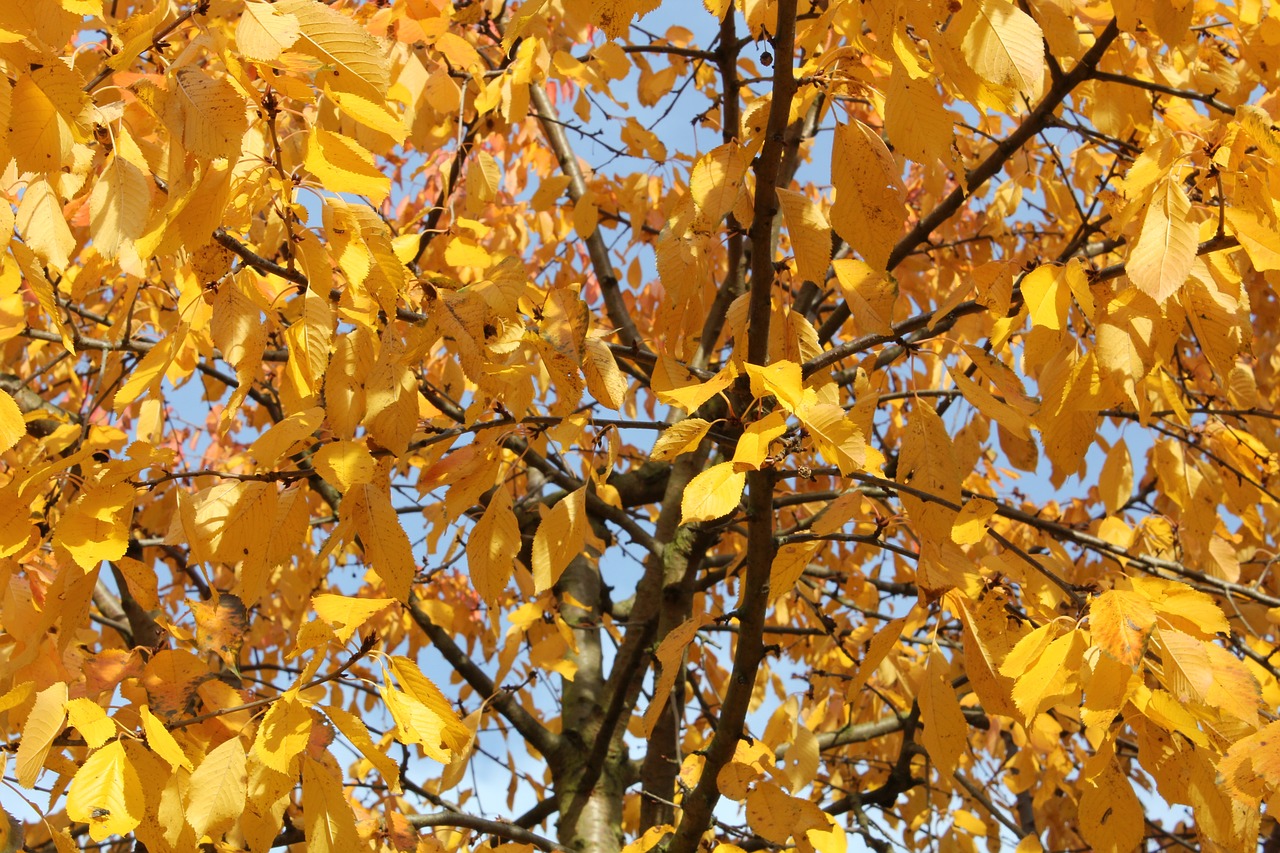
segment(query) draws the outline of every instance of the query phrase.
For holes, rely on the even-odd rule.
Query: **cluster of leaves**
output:
[[[655,0],[199,0],[35,0],[0,4],[0,366],[0,706],[7,805],[27,800],[26,849],[306,850],[846,850],[850,836],[865,846],[1132,850],[1145,842],[1242,851],[1276,829],[1263,815],[1280,789],[1280,673],[1273,662],[1280,609],[1277,397],[1280,393],[1280,136],[1275,127],[1280,13],[1261,4],[1147,0],[705,0],[703,6]],[[506,807],[496,807],[479,774],[505,779]]]

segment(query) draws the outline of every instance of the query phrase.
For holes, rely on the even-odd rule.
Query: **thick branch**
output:
[[[717,775],[733,755],[740,738],[761,660],[764,656],[763,631],[768,601],[768,582],[774,552],[773,471],[752,471],[747,478],[749,520],[746,564],[742,600],[738,615],[740,628],[734,663],[716,731],[706,751],[704,767],[697,786],[683,800],[683,814],[669,848],[670,853],[692,853],[699,848],[700,839],[713,820],[713,812],[720,797]],[[756,181],[753,220],[749,236],[752,254],[748,332],[748,361],[761,366],[769,363],[769,327],[774,276],[773,255],[773,224],[777,214],[777,182],[786,152],[785,132],[796,87],[793,69],[795,45],[796,0],[782,0],[778,4],[778,32],[774,40],[775,64],[772,99],[763,145],[755,167]]]

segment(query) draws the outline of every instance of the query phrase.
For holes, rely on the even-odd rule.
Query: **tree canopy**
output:
[[[1279,281],[1280,273],[1280,9],[1257,0],[377,0],[31,0],[0,7],[0,655],[5,807],[19,822],[0,829],[0,849],[68,850],[225,851],[739,851],[1274,849],[1280,826],[1265,814],[1280,785],[1280,576]]]

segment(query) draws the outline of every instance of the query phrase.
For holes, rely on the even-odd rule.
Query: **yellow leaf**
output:
[[[403,120],[382,103],[372,101],[360,95],[348,92],[332,92],[328,93],[341,112],[358,122],[390,137],[398,144],[403,143],[409,134],[409,130],[405,125]],[[479,153],[492,162],[492,156],[483,151]],[[493,189],[496,190],[496,179],[493,183]]]
[[[323,296],[310,289],[303,296],[302,315],[285,330],[285,340],[289,350],[288,376],[301,396],[318,397],[329,361],[334,321],[333,310],[327,301],[327,287]],[[313,289],[320,282],[311,269],[312,264],[303,260]],[[302,257],[316,237],[310,236],[301,242],[300,256]],[[325,258],[317,260],[328,270],[328,262]]]
[[[829,823],[825,814],[817,805],[807,800],[789,795],[776,784],[769,782],[760,782],[746,797],[746,816],[751,829],[766,840],[782,846],[791,837],[803,838],[808,830],[817,829],[826,833],[829,829]]]
[[[30,788],[34,786],[53,741],[63,729],[66,716],[67,686],[65,682],[57,682],[38,693],[24,725],[22,736],[16,755],[17,780],[23,787]]]
[[[150,749],[167,762],[175,770],[182,766],[189,771],[194,769],[193,764],[173,735],[158,718],[151,713],[149,707],[144,704],[140,711],[145,736]]]
[[[65,270],[76,247],[76,240],[67,223],[58,194],[48,180],[34,180],[29,182],[17,210],[16,225],[26,244],[38,257],[57,270]]]
[[[241,139],[246,129],[245,102],[234,86],[225,80],[215,78],[194,67],[183,67],[175,73],[175,94],[183,116],[182,144],[185,149],[198,156],[210,158],[235,158],[240,150]]]
[[[1261,271],[1280,269],[1280,235],[1272,227],[1261,220],[1256,212],[1238,207],[1227,207],[1226,218],[1232,230],[1237,236],[1256,270]]]
[[[323,446],[314,454],[314,464],[317,471],[340,491],[344,493],[354,486],[372,482],[376,469],[376,462],[364,442],[350,441],[336,441]]]
[[[1177,179],[1170,175],[1162,179],[1156,188],[1149,203],[1140,233],[1125,263],[1126,274],[1136,287],[1162,304],[1185,284],[1197,254],[1198,227],[1188,219],[1191,209],[1190,201]]]
[[[535,535],[531,556],[535,590],[540,593],[553,587],[570,562],[580,554],[585,545],[588,522],[586,516],[586,490],[584,486],[562,498],[542,519]]]
[[[994,515],[997,506],[994,501],[975,496],[966,503],[954,521],[951,533],[952,541],[959,545],[972,545],[981,541],[985,537],[989,519]]]
[[[607,408],[620,411],[625,401],[629,381],[619,368],[611,351],[599,338],[587,337],[584,342],[583,374],[589,393],[600,403]]]
[[[722,462],[702,471],[686,486],[682,499],[682,524],[697,521],[710,521],[727,515],[737,508],[745,486],[746,472],[736,471],[733,462]]]
[[[831,241],[830,226],[820,207],[806,194],[796,191],[779,188],[776,190],[796,260],[797,275],[801,280],[824,284],[831,259]]]
[[[884,270],[890,253],[900,234],[905,215],[899,169],[880,136],[868,126],[853,118],[849,123],[837,125],[833,147],[831,171],[835,197],[830,213],[830,222],[835,231],[877,271]]]
[[[13,397],[7,392],[0,388],[0,453],[12,448],[26,433],[26,426],[23,414]]]
[[[318,616],[332,627],[335,635],[341,643],[346,644],[359,628],[363,626],[370,618],[396,602],[392,599],[353,597],[331,594],[322,594],[312,597],[312,606]]]
[[[1043,92],[1045,65],[1042,31],[1033,18],[1008,0],[980,0],[977,14],[962,41],[962,50],[972,70],[996,91],[1008,108],[1025,108],[1026,104],[1034,105]]]
[[[840,258],[832,262],[839,286],[852,312],[852,318],[860,334],[890,334],[894,306],[898,293],[896,282],[882,271],[878,271],[866,262],[858,259]]]
[[[748,425],[739,439],[732,460],[739,470],[759,470],[768,458],[771,443],[782,436],[787,430],[785,413],[779,411],[774,411],[763,418]]]
[[[795,411],[797,416],[809,431],[814,442],[824,458],[838,467],[843,475],[862,470],[866,462],[867,447],[863,435],[852,423],[841,406],[830,403],[807,403]]]
[[[56,172],[70,161],[72,146],[82,134],[83,112],[88,102],[82,89],[83,80],[58,58],[48,58],[40,67],[28,74],[19,74],[12,93],[9,136],[9,147],[20,170],[41,173]]]
[[[94,486],[89,488],[73,503],[55,529],[54,543],[66,549],[78,565],[87,572],[96,568],[101,561],[116,560],[124,556],[128,544],[135,490],[128,482],[120,482],[110,486]]]
[[[470,738],[470,732],[458,717],[449,701],[431,681],[423,675],[416,663],[405,657],[398,656],[390,658],[392,669],[407,698],[419,707],[415,720],[420,721],[429,718],[429,725],[417,729],[419,735],[423,738],[420,742],[429,756],[443,763],[449,763],[452,755],[460,751]],[[426,718],[421,717],[420,713],[426,713]]]
[[[115,724],[97,703],[87,698],[77,698],[69,701],[66,706],[69,724],[77,729],[90,748],[100,748],[117,733]]]
[[[389,85],[389,69],[384,46],[348,14],[343,14],[316,0],[283,0],[273,5],[277,14],[294,16],[299,24],[300,38],[292,45],[292,49],[317,59],[325,68],[321,75],[325,85],[337,91],[351,92],[375,102],[385,98]]]
[[[659,644],[654,654],[660,666],[660,672],[655,683],[651,701],[643,717],[642,730],[646,739],[652,736],[653,729],[662,713],[666,710],[676,678],[684,673],[682,661],[689,646],[696,638],[698,630],[711,621],[711,617],[704,613],[694,618],[687,619],[668,633]]]
[[[112,835],[127,835],[137,827],[144,815],[146,804],[141,781],[122,744],[117,740],[100,749],[87,759],[76,773],[67,792],[66,807],[67,815],[71,820],[88,824],[90,837],[95,841],[103,841]]]
[[[342,780],[323,763],[306,754],[303,761],[302,776],[302,812],[308,853],[345,853],[359,849],[359,837],[352,808],[345,795]]]
[[[231,737],[208,753],[205,758],[191,775],[189,784],[190,798],[186,813],[186,819],[198,837],[209,834],[239,818],[244,811],[247,798],[247,768],[245,751],[238,737]]]
[[[399,773],[399,766],[386,750],[374,743],[364,722],[360,717],[337,705],[329,704],[324,706],[324,711],[340,731],[370,762],[388,786],[392,793],[400,794]]]
[[[1280,721],[1273,721],[1258,731],[1237,741],[1229,748],[1217,767],[1219,777],[1233,795],[1247,802],[1256,803],[1265,792],[1263,785],[1272,791],[1280,788]]]
[[[1155,611],[1144,596],[1130,591],[1113,589],[1105,592],[1091,600],[1089,612],[1091,636],[1094,644],[1126,666],[1136,670],[1142,660],[1148,639],[1156,623]]]
[[[771,563],[769,587],[769,605],[774,604],[782,597],[792,591],[820,546],[820,542],[784,543],[776,552]]]
[[[340,507],[340,519],[345,519],[352,523],[364,546],[367,561],[382,580],[388,592],[397,600],[406,601],[416,570],[416,565],[409,540],[392,505],[386,478],[387,463],[383,463],[375,483],[354,486],[346,495]]]
[[[589,238],[596,230],[599,219],[599,211],[595,199],[595,194],[588,190],[573,204],[572,219],[575,231],[581,239]]]
[[[479,202],[488,202],[496,199],[501,175],[500,168],[492,155],[480,149],[468,161],[466,172],[466,181],[469,209],[478,214],[483,210],[483,204],[472,206],[470,202],[474,199]]]
[[[328,191],[365,195],[376,204],[382,202],[390,193],[390,179],[376,165],[372,154],[353,140],[338,134],[312,127],[308,140],[304,162],[305,168],[313,174]]]
[[[952,159],[951,147],[955,139],[954,124],[959,116],[945,108],[943,98],[932,79],[913,79],[902,65],[896,63],[885,93],[884,120],[885,134],[895,147],[907,157],[927,166],[939,160],[947,162]]]
[[[804,836],[818,853],[847,853],[848,847],[848,835],[844,827],[833,818],[827,817],[828,827],[824,828],[811,827],[805,830]]]
[[[670,425],[658,436],[650,455],[651,462],[665,461],[695,450],[710,428],[712,423],[698,418],[687,418]]]
[[[1256,729],[1259,723],[1259,710],[1261,702],[1260,686],[1250,671],[1249,667],[1232,653],[1211,642],[1205,647],[1210,657],[1213,674],[1213,683],[1206,698],[1207,705],[1220,709],[1222,713],[1242,722],[1251,729]]]
[[[273,703],[260,723],[252,749],[255,756],[266,766],[287,776],[294,777],[297,772],[297,761],[306,749],[312,731],[313,719],[311,712],[297,699],[294,691],[289,691]]]
[[[255,459],[261,468],[266,468],[275,464],[282,456],[297,449],[296,445],[312,435],[324,420],[324,410],[319,407],[312,407],[291,414],[265,431],[249,446],[248,454]]]
[[[963,397],[980,412],[1019,439],[1029,440],[1031,424],[1029,417],[1021,411],[1000,400],[983,385],[969,378],[964,370],[955,365],[948,365],[947,370]]]
[[[33,692],[35,681],[26,681],[17,684],[4,694],[0,696],[0,713],[10,710],[26,702]]]
[[[506,488],[498,487],[467,540],[467,562],[473,588],[491,607],[496,605],[512,574],[521,545],[520,529],[512,508],[511,497]]]
[[[1134,473],[1130,453],[1122,438],[1113,445],[1108,453],[1099,476],[1098,489],[1108,513],[1117,515],[1131,498],[1134,482]]]
[[[1144,813],[1144,806],[1135,793],[1129,780],[1112,760],[1102,772],[1083,783],[1084,788],[1080,798],[1078,817],[1080,834],[1094,850],[1129,851],[1137,849],[1145,837],[1145,828],[1142,820],[1133,818]]]
[[[1161,626],[1153,635],[1161,651],[1161,658],[1164,665],[1164,683],[1179,702],[1184,703],[1204,701],[1213,683],[1213,668],[1207,651],[1205,642],[1181,631]]]
[[[920,739],[943,780],[949,778],[957,767],[967,745],[967,725],[951,682],[950,667],[937,646],[932,646],[929,654],[922,688],[918,697],[921,721],[925,725]]]
[[[1012,693],[1013,701],[1028,723],[1040,713],[1071,694],[1078,689],[1077,679],[1081,669],[1081,661],[1084,649],[1082,632],[1073,630],[1049,643],[1037,660],[1026,671],[1018,671],[1009,664],[1014,656],[1012,652],[1001,668],[1002,673],[1016,677]]]
[[[665,355],[659,354],[652,378],[652,390],[664,404],[676,406],[688,412],[696,411],[702,404],[731,385],[737,374],[730,364],[721,370],[713,377],[702,384],[684,365]]]
[[[735,142],[730,142],[709,151],[700,157],[691,172],[689,188],[692,199],[698,211],[698,220],[706,227],[715,227],[733,208],[741,189],[748,164],[746,155],[740,145]]]
[[[248,59],[262,61],[272,61],[278,58],[282,51],[292,46],[300,36],[300,27],[297,17],[288,13],[282,13],[279,6],[257,0],[246,0],[242,14],[236,28],[236,44],[240,53]]]
[[[1062,268],[1051,264],[1045,264],[1023,277],[1020,285],[1033,325],[1058,330],[1065,328],[1071,299],[1070,289],[1064,285]]]
[[[94,246],[109,259],[116,258],[124,247],[130,247],[145,231],[150,204],[150,186],[146,175],[135,165],[116,154],[103,170],[90,196],[90,227]]]
[[[766,366],[747,364],[746,371],[749,377],[752,395],[757,399],[773,396],[789,411],[794,411],[804,403],[802,370],[800,365],[793,361],[779,361]]]

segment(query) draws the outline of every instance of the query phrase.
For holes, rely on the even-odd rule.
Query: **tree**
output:
[[[1280,14],[1258,2],[709,0],[700,5],[654,0],[335,0],[53,0],[0,4],[0,145],[8,245],[0,272],[0,713],[7,739],[4,804],[26,822],[26,850],[582,850],[947,849],[1271,849],[1280,831],[1262,812],[1280,787],[1277,432],[1280,137],[1275,126]]]

